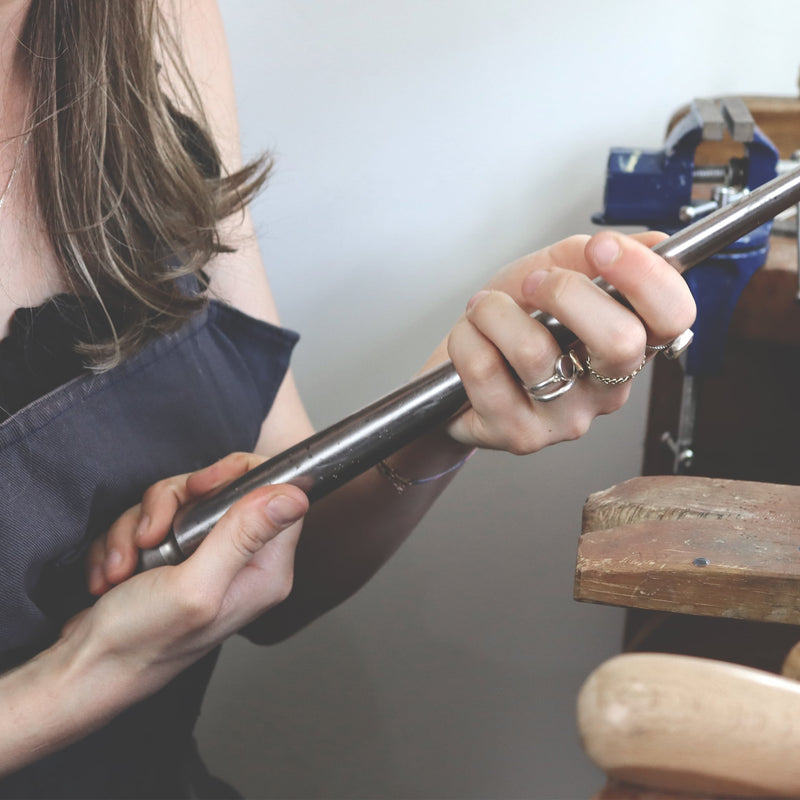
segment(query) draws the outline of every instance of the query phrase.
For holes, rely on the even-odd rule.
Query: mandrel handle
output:
[[[379,461],[453,416],[468,402],[464,387],[452,363],[447,362],[383,398],[258,466],[216,494],[184,508],[176,515],[171,532],[159,547],[140,553],[140,569],[179,563],[194,551],[213,526],[239,497],[262,486],[286,483],[299,486],[313,502],[372,467]],[[777,177],[735,202],[695,222],[655,246],[652,250],[681,272],[689,269],[800,201],[800,169]],[[550,315],[537,312],[532,316],[544,324],[564,349],[578,338],[567,328]],[[626,302],[612,286],[599,279],[595,282],[621,302]]]

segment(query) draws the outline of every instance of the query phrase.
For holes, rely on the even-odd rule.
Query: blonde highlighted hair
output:
[[[208,134],[197,93],[156,0],[32,0],[21,38],[20,57],[31,84],[30,143],[33,152],[32,173],[39,208],[56,254],[75,294],[94,296],[105,310],[113,334],[83,342],[81,348],[94,368],[110,368],[155,336],[178,328],[205,303],[202,294],[186,294],[180,276],[195,275],[203,282],[202,270],[214,254],[227,249],[216,230],[221,219],[244,207],[263,184],[270,164],[264,157],[230,175],[221,174],[218,153]],[[165,95],[158,57],[170,59],[168,72],[181,82],[180,95],[192,100],[190,112],[178,111]]]

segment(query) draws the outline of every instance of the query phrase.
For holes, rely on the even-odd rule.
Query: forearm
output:
[[[122,709],[126,704],[122,677],[107,674],[102,661],[91,656],[91,648],[79,649],[67,641],[62,640],[33,659],[0,677],[0,716],[3,720],[3,734],[0,738],[0,777],[5,776],[82,738],[101,726]]]
[[[433,481],[412,485],[400,493],[388,478],[373,468],[314,505],[307,516],[296,554],[294,583],[290,597],[248,629],[248,636],[260,643],[271,643],[285,638],[352,595],[370,579],[410,535],[418,523],[456,474],[457,469]],[[413,443],[387,459],[398,473],[413,480],[442,473],[461,463],[471,449],[456,442],[443,430],[437,430]]]

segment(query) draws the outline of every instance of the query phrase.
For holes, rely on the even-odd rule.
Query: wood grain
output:
[[[586,753],[610,777],[623,783],[610,785],[596,800],[664,800],[673,792],[692,792],[703,797],[800,797],[800,761],[795,757],[800,736],[800,683],[762,671],[711,660],[672,655],[639,653],[616,656],[598,667],[585,682],[578,697],[578,725]]]
[[[579,541],[574,593],[576,600],[675,613],[792,624],[800,624],[800,487],[742,481],[681,476],[650,476],[634,479],[591,496],[585,505],[583,531]]]

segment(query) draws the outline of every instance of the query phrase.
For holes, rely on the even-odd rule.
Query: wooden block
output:
[[[582,528],[583,533],[622,526],[629,523],[651,520],[705,519],[761,520],[774,525],[796,526],[800,521],[800,487],[778,484],[692,476],[654,475],[633,478],[608,489],[591,494],[584,506]]]
[[[800,487],[684,476],[653,476],[636,478],[591,496],[585,505],[583,531],[579,541],[574,594],[576,600],[675,613],[796,624],[800,622]]]
[[[800,765],[796,757],[796,744],[800,735],[800,684],[759,670],[712,660],[662,654],[640,653],[617,656],[600,665],[584,683],[577,700],[578,725],[582,743],[592,761],[620,784],[612,784],[599,800],[666,800],[670,792],[696,793],[702,797],[800,797]]]

